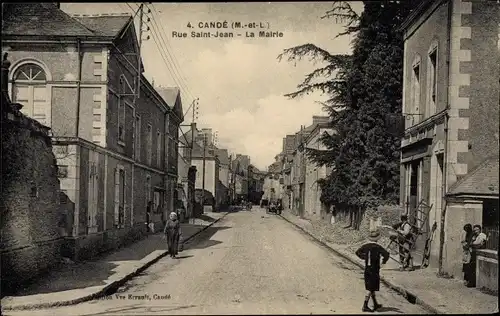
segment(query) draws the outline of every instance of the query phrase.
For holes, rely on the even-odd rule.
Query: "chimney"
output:
[[[57,8],[60,9],[60,3],[58,2],[56,3],[54,3]]]
[[[313,125],[316,125],[322,123],[327,123],[329,121],[329,117],[327,116],[313,116]]]

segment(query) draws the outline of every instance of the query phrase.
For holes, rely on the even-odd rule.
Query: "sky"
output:
[[[146,77],[157,86],[171,87],[180,86],[184,111],[186,112],[194,99],[199,97],[196,121],[198,128],[211,128],[218,133],[218,147],[226,148],[232,153],[238,153],[250,156],[252,164],[261,170],[267,170],[267,166],[274,162],[274,158],[282,149],[282,139],[288,134],[293,134],[299,130],[301,125],[311,125],[313,115],[326,115],[318,102],[328,98],[318,93],[291,100],[283,95],[294,92],[307,74],[319,66],[308,60],[295,63],[284,60],[279,62],[277,57],[284,49],[309,43],[314,44],[334,54],[350,53],[351,37],[345,36],[333,39],[344,28],[342,21],[321,18],[332,6],[331,2],[305,3],[237,3],[159,3],[147,4],[151,12],[146,15],[144,29],[149,28],[142,37],[150,36],[148,40],[143,41],[142,54]],[[199,22],[225,22],[262,22],[269,26],[269,31],[282,32],[282,38],[245,38],[245,31],[253,31],[249,29],[241,31],[244,36],[229,38],[190,38],[190,31],[216,31],[216,29],[198,29]],[[131,13],[138,7],[135,3],[61,3],[61,9],[70,14]],[[179,33],[188,32],[188,38],[176,38],[171,35],[174,31]],[[191,124],[192,114],[191,110],[186,116],[183,124]],[[352,3],[358,12],[362,10],[362,3]]]

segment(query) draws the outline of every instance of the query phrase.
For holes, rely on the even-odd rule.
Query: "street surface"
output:
[[[250,211],[242,211],[230,214],[193,240],[180,255],[179,259],[164,258],[108,297],[72,306],[32,311],[8,311],[6,315],[110,315],[235,314],[335,314],[360,313],[365,293],[362,273],[358,268],[338,257],[316,243],[278,216],[265,214],[265,210],[255,207]],[[417,305],[413,305],[397,294],[382,285],[378,298],[383,307],[379,313],[423,314],[427,312]]]

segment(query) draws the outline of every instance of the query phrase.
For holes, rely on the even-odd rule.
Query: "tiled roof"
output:
[[[113,38],[119,35],[122,30],[131,19],[131,14],[122,14],[116,15],[102,14],[100,15],[72,15],[73,18],[77,20],[90,29],[101,35],[113,37]]]
[[[220,164],[227,165],[229,165],[228,149],[216,149],[216,155],[217,155],[220,162]]]
[[[473,171],[468,174],[450,188],[450,195],[499,195],[499,157],[491,158],[487,160],[480,165]]]
[[[156,88],[155,88],[160,95],[170,107],[170,109],[174,109],[175,103],[180,92],[179,88],[177,87],[158,87]]]
[[[2,35],[54,36],[79,36],[86,37],[90,36],[117,37],[131,19],[131,14],[108,14],[86,15],[70,15],[61,10],[53,3],[10,3],[8,7],[7,13],[2,26]]]
[[[101,35],[90,29],[58,8],[54,3],[9,3],[6,12],[2,25],[2,35],[43,36],[98,36]]]

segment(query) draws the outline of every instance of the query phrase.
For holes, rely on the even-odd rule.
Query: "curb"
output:
[[[10,307],[8,306],[2,307],[2,311],[13,311],[37,309],[44,309],[54,307],[74,305],[108,295],[107,293],[114,291],[131,279],[136,276],[167,255],[169,251],[165,251],[125,276],[105,286],[97,292],[74,299],[70,300],[37,304],[22,305]],[[227,216],[231,212],[225,212],[225,214],[186,239],[181,243],[183,244],[192,239]]]
[[[384,285],[397,292],[407,299],[408,301],[412,300],[414,303],[423,307],[431,313],[436,314],[446,314],[445,312],[441,311],[434,307],[428,304],[422,300],[417,296],[404,288],[393,283],[387,280],[381,276],[380,279]],[[363,265],[349,257],[349,256],[330,246],[300,226],[289,220],[282,215],[278,215],[283,219],[296,227],[311,237],[317,242],[331,251],[340,257],[348,261],[362,269],[364,269]]]

